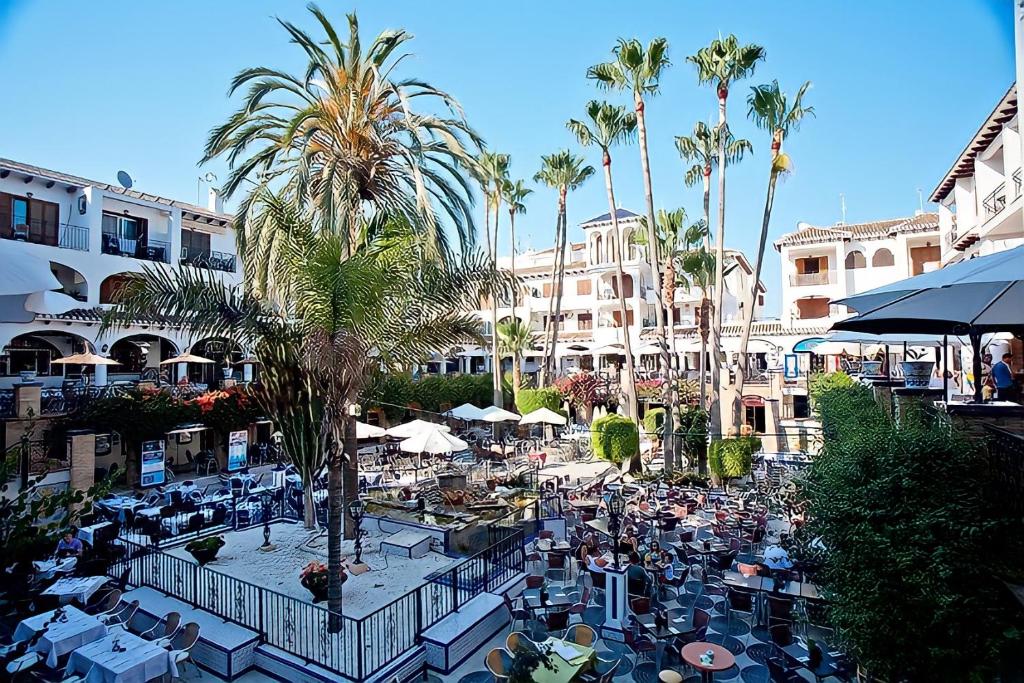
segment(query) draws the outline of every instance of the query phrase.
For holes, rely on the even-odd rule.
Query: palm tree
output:
[[[626,305],[622,251],[625,246],[618,221],[612,176],[610,147],[619,143],[631,141],[636,131],[636,116],[621,106],[614,106],[606,102],[592,100],[587,104],[586,111],[589,122],[572,119],[567,124],[568,129],[573,133],[582,146],[596,146],[601,150],[606,191],[615,240],[614,252],[616,259],[619,307],[623,328],[623,342],[627,376],[624,389],[628,416],[635,420],[639,417],[637,405],[635,369],[631,346],[629,318]]]
[[[803,106],[803,97],[811,85],[809,81],[804,83],[790,102],[787,95],[781,91],[777,79],[771,83],[753,87],[748,99],[749,110],[748,114],[758,127],[769,132],[772,136],[769,180],[761,230],[751,289],[744,293],[743,324],[739,350],[740,370],[737,374],[737,395],[742,395],[748,362],[747,350],[754,314],[758,285],[762,268],[775,192],[776,183],[780,175],[787,173],[791,167],[790,157],[782,151],[782,144],[791,131],[798,130],[804,116],[814,116],[814,108]]]
[[[498,230],[503,186],[507,182],[510,155],[490,152],[482,152],[477,159],[478,177],[484,197],[488,252],[493,264],[497,259]],[[491,322],[492,400],[494,406],[503,406],[501,365],[496,331],[498,322],[497,310],[498,306],[498,298],[491,298]],[[494,211],[494,232],[492,237],[490,230],[490,211],[492,207]]]
[[[521,387],[522,371],[522,359],[525,352],[533,349],[536,343],[536,336],[529,324],[512,318],[499,323],[497,330],[497,334],[501,356],[506,357],[511,356],[513,361],[512,372],[512,382],[513,394],[516,398]]]
[[[525,181],[520,179],[513,182],[508,181],[503,184],[502,195],[508,209],[510,223],[511,269],[512,279],[516,278],[515,262],[516,254],[515,215],[524,214],[526,210],[524,199],[534,191],[525,186]],[[519,290],[518,286],[513,289],[511,304],[511,317],[516,318],[516,309]]]
[[[706,226],[710,226],[710,195],[712,170],[718,163],[718,136],[719,128],[712,128],[699,120],[694,126],[693,134],[689,137],[679,136],[675,138],[676,148],[684,162],[693,162],[684,175],[684,182],[689,187],[695,186],[699,180],[703,185],[703,219]],[[731,165],[741,161],[745,153],[753,153],[752,145],[745,139],[736,140],[729,132],[726,142],[726,162]],[[700,384],[700,398],[702,407],[707,410],[706,352],[707,336],[701,333]],[[708,298],[710,287],[702,288],[701,312],[709,311],[710,305]],[[712,325],[711,347],[717,351],[720,346],[716,331]],[[705,249],[711,251],[710,230],[705,228],[704,243]]]
[[[316,207],[316,224],[331,230],[347,227],[346,254],[355,250],[359,240],[357,215],[369,219],[373,213],[404,217],[416,232],[428,235],[430,248],[438,254],[449,253],[449,239],[438,218],[438,212],[447,217],[456,232],[460,247],[473,245],[472,192],[462,170],[473,162],[466,144],[479,146],[480,139],[467,123],[455,98],[418,78],[397,78],[397,68],[408,54],[401,51],[412,36],[404,30],[385,30],[366,45],[360,38],[357,17],[348,14],[348,39],[344,42],[323,12],[314,5],[308,6],[324,35],[315,36],[287,21],[278,19],[291,41],[300,47],[308,64],[296,75],[266,66],[241,70],[232,81],[229,94],[248,88],[241,106],[226,122],[211,131],[202,162],[224,155],[232,169],[223,190],[230,197],[244,181],[285,187],[295,201]],[[420,105],[431,114],[414,110],[413,105]],[[243,204],[242,217],[249,215]]]
[[[318,448],[328,467],[328,522],[329,610],[341,614],[341,525],[350,539],[353,535],[345,510],[358,494],[358,462],[355,451],[355,420],[352,409],[372,373],[381,368],[396,370],[424,361],[435,350],[479,339],[479,321],[467,313],[485,295],[495,296],[507,290],[508,280],[494,269],[490,259],[476,252],[430,259],[421,235],[399,218],[385,226],[384,233],[363,249],[346,257],[348,243],[344,233],[317,229],[308,214],[288,199],[261,189],[250,200],[277,229],[278,252],[272,261],[273,281],[289,285],[257,298],[242,285],[226,286],[208,272],[149,268],[140,287],[126,288],[107,324],[120,325],[149,316],[169,316],[190,332],[243,340],[267,368],[280,360],[275,348],[284,345],[314,402],[319,405]],[[292,296],[285,301],[278,296],[287,290]],[[251,254],[243,248],[241,257],[246,260]]]
[[[659,91],[661,74],[669,65],[667,39],[660,37],[651,40],[646,49],[636,38],[628,40],[620,39],[613,51],[614,60],[589,67],[587,77],[596,80],[599,87],[611,89],[631,91],[637,122],[637,130],[645,195],[648,242],[656,245],[654,205],[648,152],[645,110],[645,97],[654,96]],[[673,435],[671,395],[672,378],[672,361],[668,349],[661,275],[657,255],[648,248],[648,259],[652,272],[652,284],[655,294],[656,341],[660,347],[661,368],[666,380],[665,387],[666,416],[663,442],[666,454],[671,452]]]
[[[568,192],[579,187],[595,173],[594,167],[585,164],[585,160],[566,149],[547,156],[542,156],[542,168],[534,176],[534,182],[541,182],[558,191],[558,207],[556,227],[556,240],[552,270],[553,298],[549,300],[548,318],[545,330],[545,347],[540,379],[541,386],[545,386],[553,371],[558,335],[558,320],[561,315],[561,307],[567,234],[566,217],[566,203]]]
[[[765,52],[762,47],[754,44],[740,45],[735,35],[716,39],[686,60],[696,65],[699,83],[711,84],[715,87],[718,100],[718,229],[716,233],[716,268],[712,317],[712,332],[714,360],[711,370],[711,389],[709,419],[709,434],[722,434],[722,418],[720,400],[720,347],[721,331],[722,307],[724,294],[725,228],[725,172],[728,161],[727,146],[729,139],[729,130],[727,120],[727,99],[732,83],[752,75],[757,63],[764,59]]]

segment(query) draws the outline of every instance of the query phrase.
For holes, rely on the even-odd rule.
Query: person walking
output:
[[[1016,387],[1014,383],[1013,373],[1010,363],[1012,358],[1012,354],[1008,352],[1003,354],[1001,360],[992,366],[992,376],[995,386],[997,400],[1003,401],[1016,402],[1018,397]]]

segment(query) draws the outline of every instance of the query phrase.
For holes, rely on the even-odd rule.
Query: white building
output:
[[[942,263],[947,264],[975,256],[1000,251],[1024,243],[1024,220],[1022,212],[1022,142],[1019,128],[1016,85],[1006,92],[943,177],[931,195],[931,201],[939,203],[939,224],[942,237]]]
[[[584,242],[567,245],[557,353],[559,374],[577,368],[602,370],[618,364],[625,329],[629,330],[633,352],[642,364],[655,368],[658,361],[650,338],[654,331],[657,299],[644,247],[632,244],[632,236],[642,228],[641,216],[620,207],[617,211],[619,226],[626,248],[623,254],[623,289],[627,302],[627,325],[623,326],[618,297],[619,287],[615,257],[616,239],[610,214],[604,214],[580,224],[585,236]],[[524,291],[518,302],[515,314],[518,319],[530,323],[540,338],[544,331],[554,287],[551,276],[555,250],[551,248],[517,255],[515,269]],[[673,309],[678,351],[685,354],[688,367],[695,368],[699,353],[692,346],[696,312],[700,305],[700,291],[676,287]],[[740,322],[742,292],[752,285],[752,268],[741,252],[729,250],[727,255],[723,321],[726,325]],[[462,351],[462,360],[449,362],[447,369],[468,372],[489,371],[489,350],[477,348]],[[490,334],[490,309],[485,306],[476,313],[484,323],[485,334]],[[512,307],[503,304],[498,311],[498,320],[512,317]],[[537,370],[535,357],[526,361],[526,372]],[[504,268],[511,268],[511,258],[502,258],[499,265]],[[762,285],[757,305],[759,311],[764,302],[764,289]],[[440,371],[439,360],[428,369]]]
[[[783,328],[819,326],[823,333],[835,322],[850,315],[844,306],[830,305],[830,300],[836,300],[940,267],[940,251],[939,220],[937,214],[919,212],[910,217],[853,224],[822,226],[800,223],[796,231],[783,236],[774,243],[781,255],[782,293],[781,321]]]
[[[203,207],[0,158],[0,262],[30,257],[52,271],[62,285],[60,292],[81,302],[80,307],[62,312],[6,310],[0,318],[0,390],[10,389],[24,373],[34,373],[38,381],[51,388],[82,379],[83,368],[51,364],[54,359],[87,349],[118,362],[119,366],[97,366],[90,380],[99,385],[163,373],[173,381],[187,371],[193,381],[210,383],[221,376],[220,363],[239,359],[240,350],[222,340],[192,339],[167,321],[142,321],[125,329],[100,335],[100,316],[116,290],[149,265],[162,264],[171,268],[192,267],[212,270],[228,282],[240,282],[232,217],[224,212],[215,191],[210,191],[210,206]],[[214,364],[161,369],[160,361],[189,350],[218,362]]]

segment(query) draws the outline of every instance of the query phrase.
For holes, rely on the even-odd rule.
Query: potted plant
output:
[[[300,575],[300,584],[311,592],[314,604],[327,599],[328,585],[328,569],[326,564],[314,560],[307,564],[302,571]],[[343,569],[341,569],[341,580],[343,584],[347,579],[347,575]]]
[[[930,360],[923,360],[927,352],[925,349],[916,349],[910,348],[907,353],[908,360],[902,362],[901,367],[903,371],[906,388],[928,388],[934,366],[934,361]]]
[[[535,680],[534,673],[538,667],[543,666],[549,670],[553,670],[550,654],[538,647],[527,647],[519,645],[513,653],[512,664],[508,672],[508,683],[530,683]]]
[[[221,547],[226,544],[222,536],[211,536],[201,539],[194,540],[185,545],[185,550],[190,553],[200,566],[204,565],[215,559]]]
[[[869,376],[871,377],[880,375],[883,362],[880,360],[865,360],[860,363],[861,374],[864,376]]]

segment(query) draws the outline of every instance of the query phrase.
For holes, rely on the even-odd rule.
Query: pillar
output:
[[[14,391],[15,413],[18,418],[41,417],[41,383],[20,383],[14,385]]]
[[[94,382],[95,386],[106,386],[108,383],[108,366],[102,364],[94,366]]]
[[[628,612],[628,589],[626,577],[627,571],[627,566],[622,566],[616,570],[611,564],[605,567],[606,581],[605,603],[606,611],[605,620],[601,627],[601,637],[621,642],[625,642],[625,635]]]
[[[67,453],[69,464],[69,489],[74,490],[85,491],[95,484],[95,434],[87,430],[74,430],[67,433]]]

